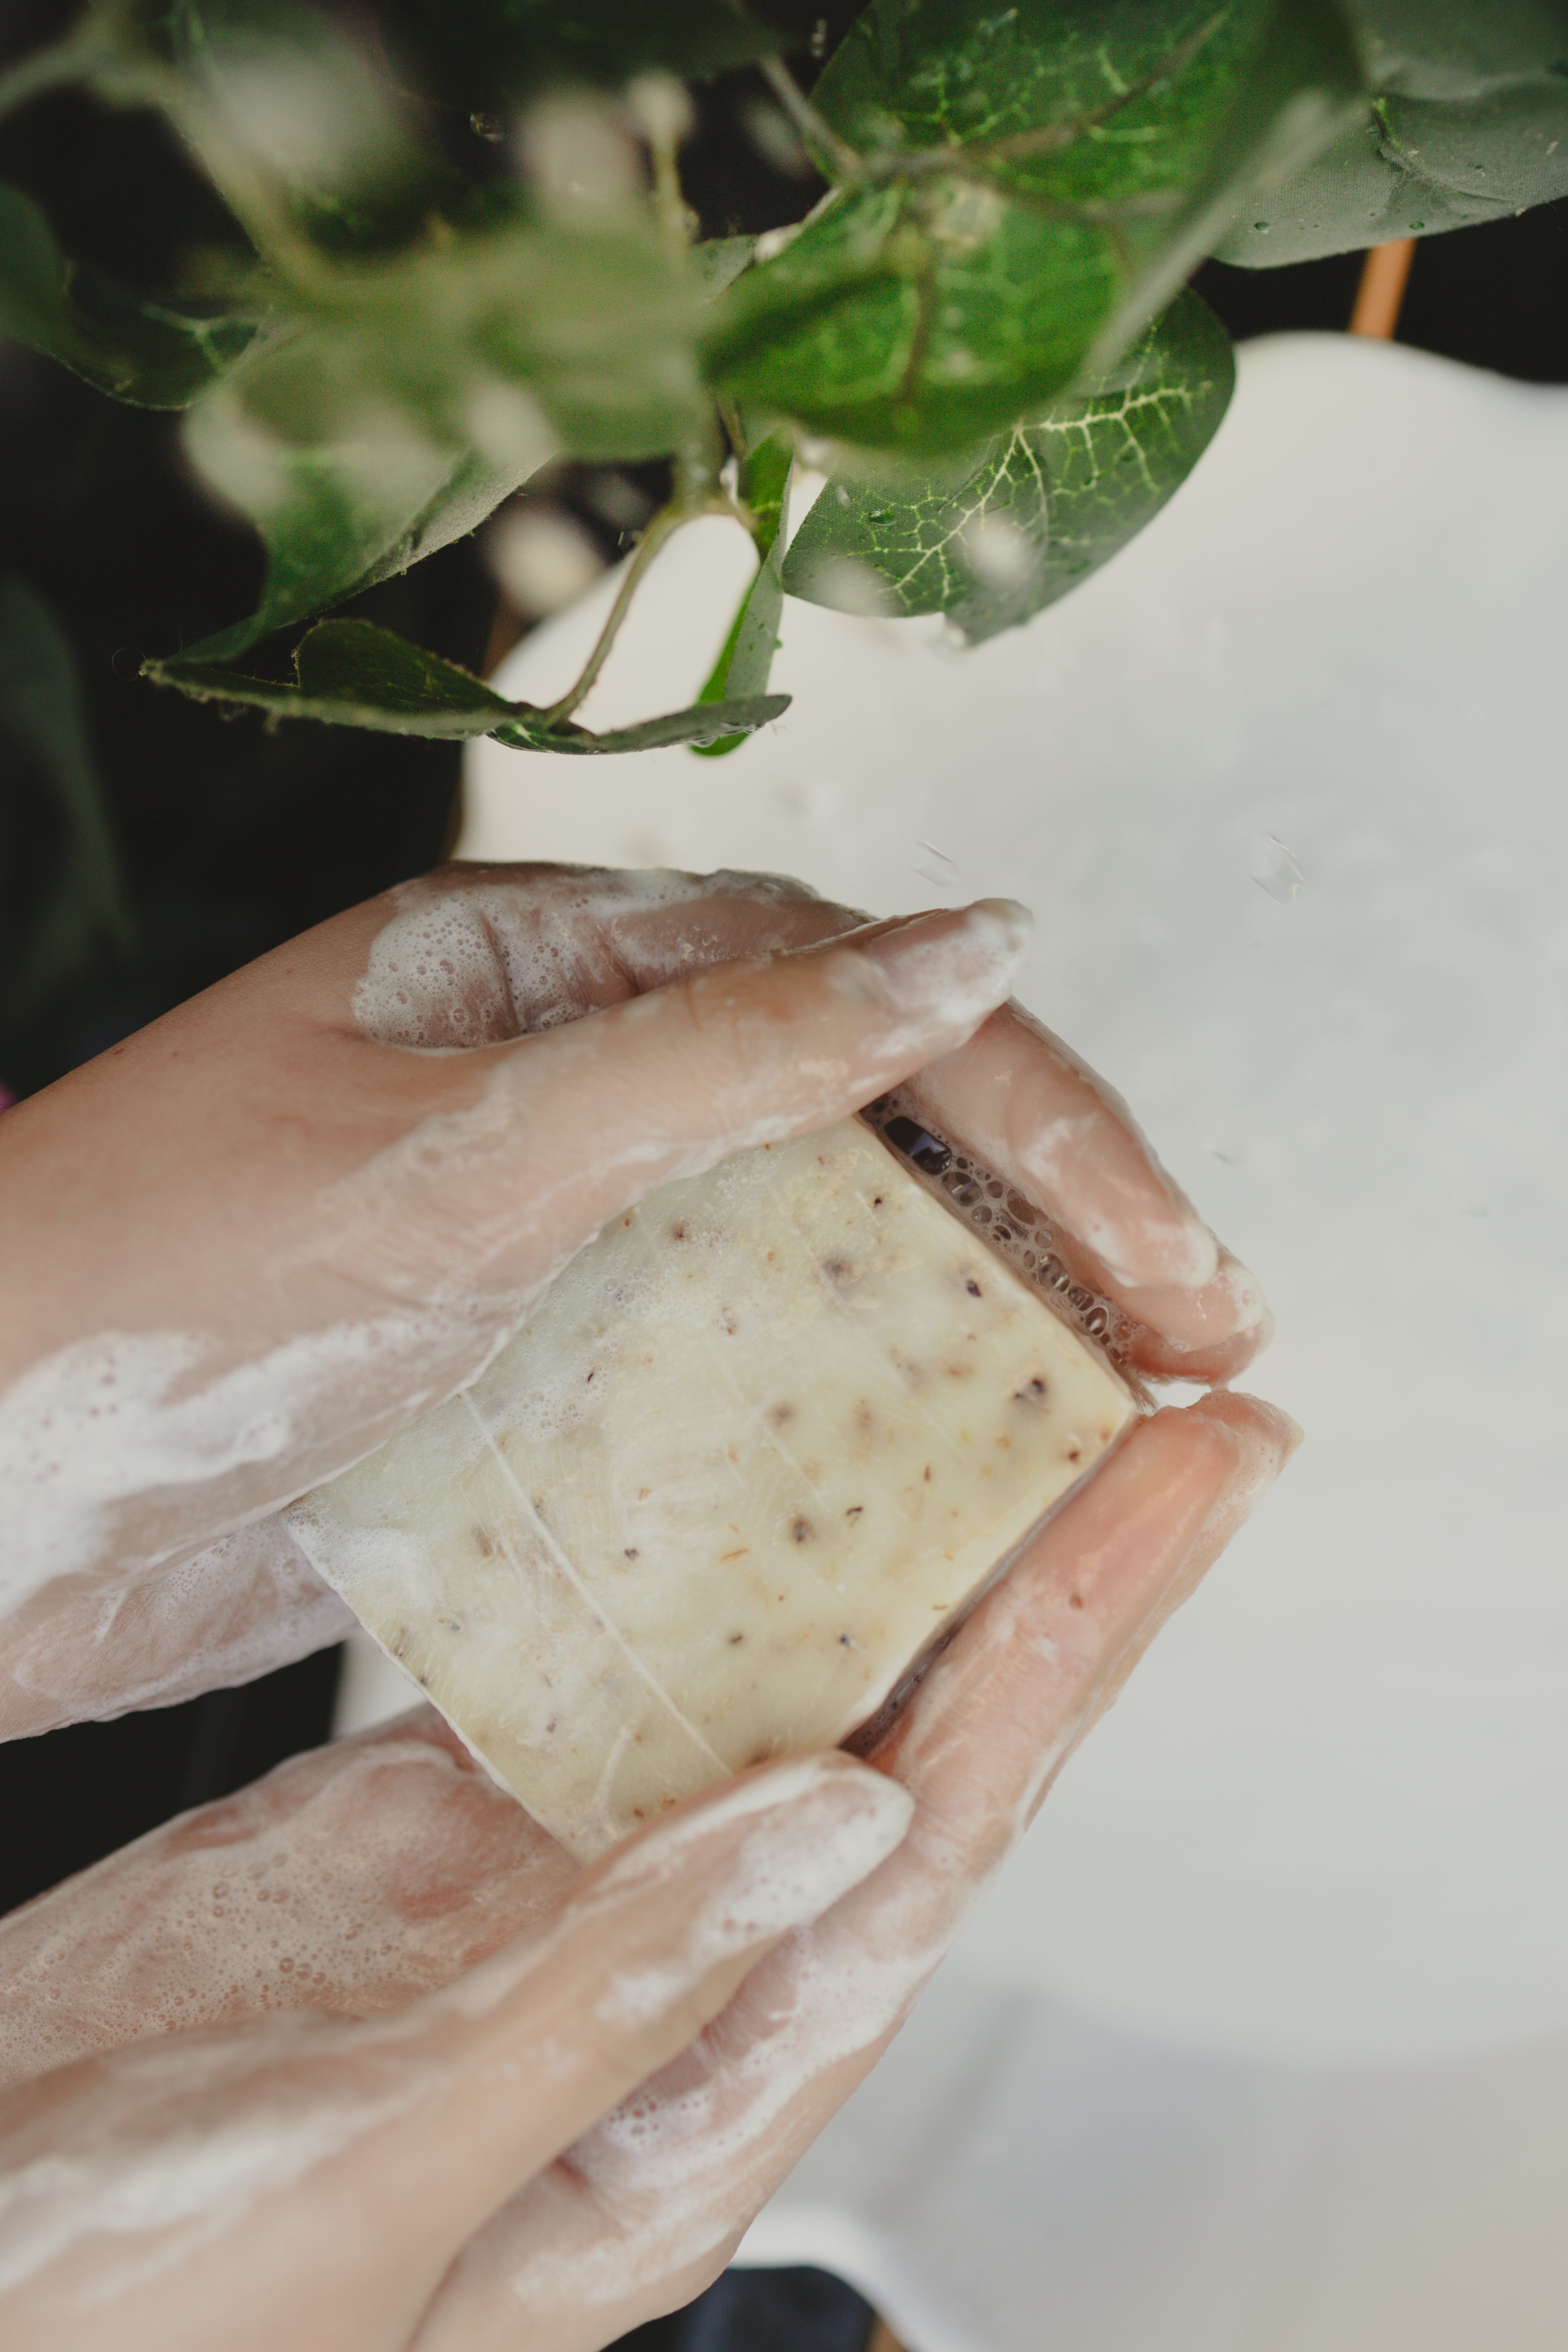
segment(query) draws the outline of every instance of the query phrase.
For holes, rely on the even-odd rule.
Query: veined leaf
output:
[[[192,415],[191,453],[202,476],[256,523],[268,547],[268,572],[262,604],[248,619],[189,650],[185,662],[233,661],[267,635],[336,604],[473,529],[554,453],[630,459],[662,454],[691,431],[704,409],[689,339],[702,304],[700,286],[636,219],[593,233],[515,221],[374,268],[338,267],[327,280],[315,316],[260,343]],[[177,678],[184,662],[168,662],[163,672]]]
[[[580,755],[612,753],[749,732],[781,714],[789,698],[771,696],[736,698],[657,717],[636,725],[596,734],[569,719],[551,721],[545,709],[507,700],[469,672],[372,624],[356,618],[324,621],[308,634],[295,655],[297,684],[290,686],[198,661],[147,664],[147,674],[201,699],[262,709],[276,718],[302,719],[438,740],[457,740],[489,734],[513,748]]]
[[[1350,0],[1376,101],[1310,165],[1249,205],[1217,254],[1227,261],[1258,268],[1495,219],[1568,194],[1568,12],[1558,0]]]
[[[1152,520],[1186,478],[1217,430],[1232,390],[1235,364],[1228,336],[1198,297],[1186,290],[1094,391],[1075,394],[994,441],[975,462],[920,478],[829,486],[796,533],[782,572],[785,592],[826,605],[865,611],[872,583],[898,616],[945,612],[972,643],[1017,625],[1084,581]]]
[[[697,698],[699,706],[765,695],[778,643],[784,591],[782,573],[789,487],[794,455],[786,443],[769,438],[745,460],[742,488],[753,521],[758,568],[741,603],[714,669]],[[704,756],[721,757],[736,749],[744,739],[738,732],[692,747]]]
[[[873,0],[822,77],[815,103],[861,159],[831,199],[779,254],[746,273],[716,306],[704,340],[711,379],[744,404],[864,446],[935,454],[965,447],[1061,392],[1085,366],[1112,360],[1164,305],[1258,176],[1299,163],[1349,120],[1365,87],[1338,0],[1186,0],[1157,10],[1138,0],[1027,0],[1002,11],[980,0]]]
[[[54,359],[100,388],[129,404],[159,409],[184,408],[224,374],[252,341],[259,323],[255,315],[206,319],[186,316],[145,299],[63,257],[41,209],[15,188],[0,187],[0,331]]]

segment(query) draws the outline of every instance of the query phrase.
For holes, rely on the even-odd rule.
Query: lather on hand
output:
[[[427,1715],[292,1764],[234,1801],[177,1822],[0,1926],[0,2056],[16,2086],[0,2110],[0,2316],[18,2347],[127,2346],[593,2347],[695,2293],[883,2042],[1067,1752],[1289,1450],[1281,1418],[1229,1394],[1151,1418],[1051,1523],[946,1651],[867,1767],[832,1757],[772,1766],[676,1813],[582,1877]],[[474,1373],[560,1262],[621,1205],[747,1142],[829,1122],[918,1067],[927,1106],[1077,1235],[1082,1266],[1142,1320],[1146,1367],[1227,1377],[1260,1336],[1261,1304],[1151,1162],[1115,1100],[1022,1015],[998,1010],[1019,943],[1015,910],[988,908],[844,935],[855,918],[769,882],[458,868],[320,927],[0,1121],[0,1280],[17,1305],[0,1375],[0,1460],[20,1516],[5,1538],[10,1723],[18,1729],[233,1679],[332,1637],[337,1620],[267,1515]]]

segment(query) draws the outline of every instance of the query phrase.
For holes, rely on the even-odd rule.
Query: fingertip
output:
[[[838,943],[840,950],[849,949],[875,981],[888,1010],[937,1023],[956,1040],[969,1034],[1005,1000],[1032,931],[1032,917],[1025,907],[1008,899],[985,899],[960,909],[932,910]]]

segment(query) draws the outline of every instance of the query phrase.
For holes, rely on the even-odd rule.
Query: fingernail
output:
[[[1192,1212],[1136,1234],[1124,1230],[1108,1235],[1101,1250],[1112,1273],[1122,1284],[1134,1288],[1174,1288],[1189,1292],[1204,1288],[1215,1279],[1219,1264],[1218,1244],[1210,1228]]]
[[[899,1010],[940,1015],[956,1024],[967,1019],[977,1020],[1003,1001],[1032,933],[1033,918],[1024,906],[1008,899],[987,899],[961,910],[942,909],[920,915],[879,934],[855,949],[859,958],[882,982],[893,1004]]]
[[[1227,1427],[1237,1447],[1238,1465],[1205,1518],[1192,1549],[1204,1568],[1226,1547],[1271,1486],[1303,1440],[1304,1432],[1288,1412],[1256,1398],[1232,1398],[1221,1391],[1194,1409],[1205,1417]]]
[[[1176,1355],[1202,1355],[1251,1335],[1255,1339],[1254,1352],[1260,1352],[1273,1331],[1273,1318],[1259,1280],[1242,1264],[1226,1259],[1213,1281],[1201,1291],[1173,1299],[1166,1295],[1152,1319]]]

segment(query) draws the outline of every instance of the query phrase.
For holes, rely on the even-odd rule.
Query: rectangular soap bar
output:
[[[590,1859],[669,1805],[764,1758],[837,1744],[872,1716],[936,1637],[1136,1413],[1135,1398],[1110,1363],[859,1119],[807,1138],[738,1153],[705,1176],[667,1184],[601,1234],[559,1276],[527,1324],[473,1386],[293,1507],[289,1524],[314,1565],[523,1804],[577,1856]]]

